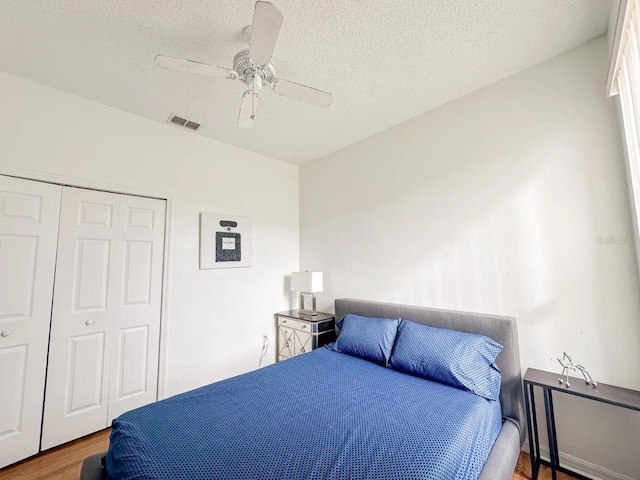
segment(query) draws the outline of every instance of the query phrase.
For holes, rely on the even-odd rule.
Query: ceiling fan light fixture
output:
[[[246,83],[250,90],[255,92],[259,92],[262,88],[263,84],[262,77],[257,73],[250,73],[252,74],[248,75]]]

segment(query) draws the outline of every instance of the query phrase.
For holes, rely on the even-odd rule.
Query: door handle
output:
[[[86,326],[89,326],[94,324],[94,320],[90,319],[91,320],[87,320],[85,323]]]
[[[8,337],[11,333],[11,331],[7,330],[0,332],[0,336],[4,337]]]

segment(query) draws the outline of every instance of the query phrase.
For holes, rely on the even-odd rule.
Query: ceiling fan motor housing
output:
[[[275,77],[275,69],[272,61],[264,67],[260,67],[254,64],[249,55],[249,49],[243,49],[234,56],[233,64],[233,68],[238,75],[238,78],[246,84],[251,80],[251,75],[255,73],[260,76],[263,82],[271,83]]]

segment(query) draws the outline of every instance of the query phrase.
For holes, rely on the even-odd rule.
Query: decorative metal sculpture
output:
[[[561,375],[563,376],[559,379],[559,383],[564,385],[568,388],[570,387],[569,376],[569,371],[573,371],[578,370],[582,373],[585,383],[586,384],[596,388],[597,384],[592,378],[588,372],[583,366],[574,364],[572,358],[564,351],[562,359],[557,358],[557,360],[563,368]]]

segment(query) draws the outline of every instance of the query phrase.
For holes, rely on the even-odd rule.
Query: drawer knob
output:
[[[11,331],[7,330],[0,332],[0,336],[4,337],[8,337],[11,333]]]
[[[90,319],[89,321],[88,319],[85,323],[86,326],[90,326],[94,324],[94,320]]]

